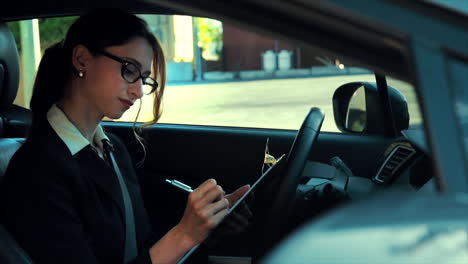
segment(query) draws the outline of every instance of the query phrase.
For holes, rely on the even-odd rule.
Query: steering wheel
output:
[[[279,184],[277,194],[272,203],[270,211],[267,215],[267,219],[265,224],[262,228],[262,242],[260,255],[264,254],[284,232],[284,228],[287,221],[292,212],[292,208],[294,204],[296,191],[300,182],[301,176],[313,146],[319,134],[324,118],[324,114],[321,109],[314,107],[308,113],[297,134],[288,156]]]

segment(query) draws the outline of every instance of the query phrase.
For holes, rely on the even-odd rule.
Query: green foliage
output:
[[[216,20],[205,18],[197,18],[196,20],[198,28],[198,47],[201,47],[203,51],[203,57],[206,59],[212,59],[217,60],[220,56],[223,44],[223,30],[221,22]]]
[[[48,47],[64,38],[68,29],[77,17],[62,17],[58,18],[49,18],[39,19],[38,23],[39,25],[39,30],[41,50],[43,51]],[[19,50],[21,50],[20,28],[20,24],[19,20],[14,22],[8,22],[7,24],[14,36]]]
[[[61,17],[59,18],[52,18],[40,19],[39,22],[40,39],[41,45],[41,50],[43,50],[55,43],[65,38],[68,29],[71,25],[78,17]]]

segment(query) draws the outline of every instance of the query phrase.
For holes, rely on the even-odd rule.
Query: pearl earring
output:
[[[80,78],[83,78],[84,74],[84,73],[81,69],[78,74]]]

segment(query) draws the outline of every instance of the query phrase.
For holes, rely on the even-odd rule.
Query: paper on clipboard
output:
[[[234,205],[230,207],[228,213],[224,219],[223,218],[223,222],[238,206],[240,204],[245,200],[252,191],[254,191],[259,184],[270,172],[273,168],[277,166],[278,163],[283,159],[285,155],[282,155],[281,157],[277,159],[275,163],[264,172],[255,182],[251,187],[242,197],[238,199]],[[201,244],[197,244],[186,253],[177,263],[178,264],[182,264],[198,249]]]
[[[242,203],[242,202],[256,187],[269,173],[276,165],[277,164],[283,159],[285,155],[282,155],[281,157],[277,159],[275,163],[264,172],[251,187],[241,198],[237,200],[235,204],[231,207],[229,208],[228,215],[233,211],[234,211],[239,204]]]

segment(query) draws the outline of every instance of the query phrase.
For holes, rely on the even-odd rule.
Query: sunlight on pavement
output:
[[[359,81],[375,82],[375,75],[352,75],[348,76],[263,80],[177,85],[171,84],[166,87],[164,98],[163,113],[160,123],[207,125],[238,127],[274,128],[283,129],[298,129],[303,121],[306,114],[311,107],[320,107],[325,113],[325,119],[322,127],[322,131],[338,132],[333,116],[332,97],[336,88],[345,83]],[[139,121],[144,122],[152,119],[152,108],[153,98],[151,94],[143,97]],[[138,103],[137,103],[117,121],[134,121],[138,109]],[[397,88],[404,93],[408,100],[410,105],[416,100],[414,95],[410,99],[403,90],[407,90],[411,92],[412,88],[400,81]]]

